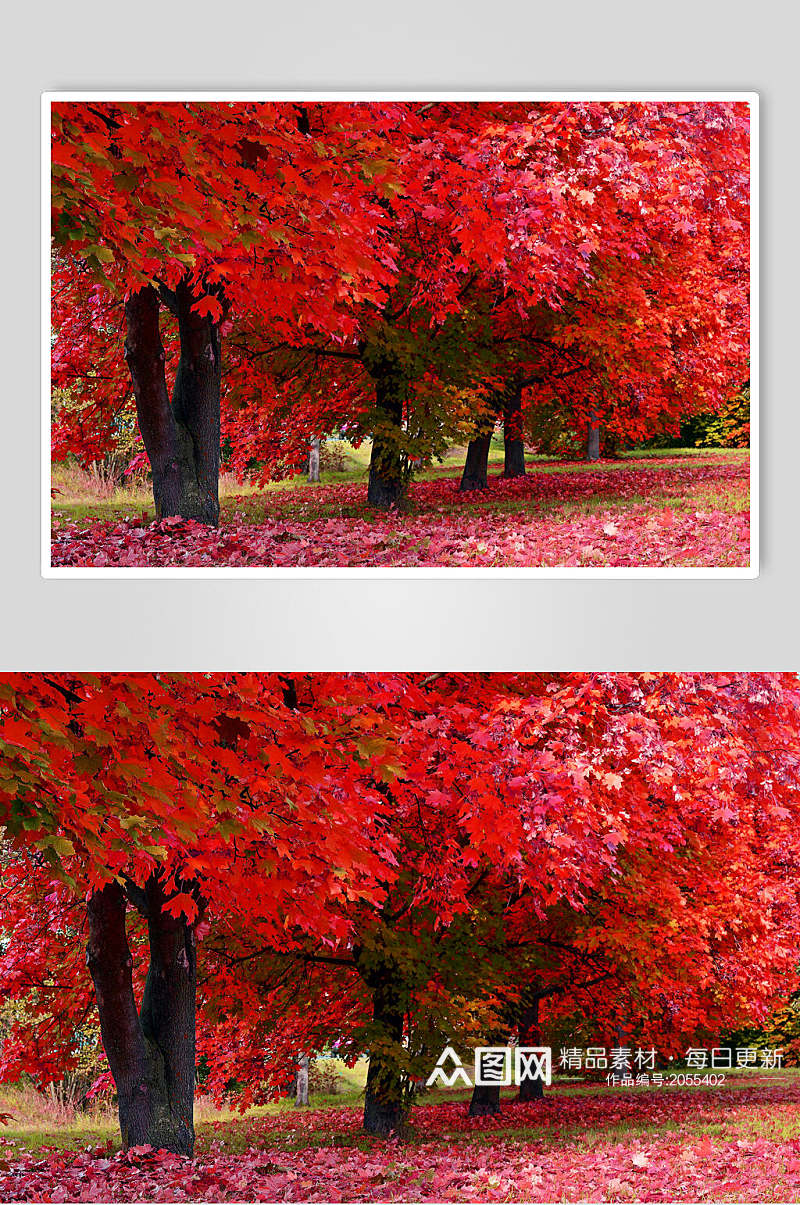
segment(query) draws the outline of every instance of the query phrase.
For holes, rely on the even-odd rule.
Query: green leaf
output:
[[[84,254],[88,257],[90,256],[102,262],[112,262],[115,256],[109,247],[93,244],[88,246],[84,250]]]

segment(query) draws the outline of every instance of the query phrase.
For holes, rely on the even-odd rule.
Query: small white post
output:
[[[320,438],[311,440],[309,456],[308,480],[311,484],[320,482]]]

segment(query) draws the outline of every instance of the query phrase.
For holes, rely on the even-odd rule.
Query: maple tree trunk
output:
[[[159,883],[152,877],[143,892],[147,910],[150,963],[140,1011],[136,1007],[132,977],[133,961],[126,933],[126,896],[121,886],[114,882],[91,896],[87,905],[89,927],[87,962],[94,984],[104,1047],[117,1088],[120,1127],[123,1149],[145,1145],[183,1155],[192,1155],[194,1144],[193,1109],[195,1074],[196,953],[193,932],[183,918],[175,919],[162,911],[165,896]]]
[[[131,295],[125,304],[126,322],[125,356],[131,376],[137,411],[138,425],[152,469],[154,503],[157,518],[180,513],[181,497],[181,469],[176,427],[172,414],[165,373],[165,354],[160,335],[159,318],[160,303],[154,288],[148,287]]]
[[[587,437],[587,459],[592,462],[600,459],[600,425],[596,422],[592,422],[589,427]]]
[[[479,490],[487,488],[488,462],[492,433],[488,432],[477,436],[471,440],[468,446],[463,472],[459,487],[460,492]]]
[[[376,389],[376,404],[379,420],[373,435],[368,488],[368,504],[379,509],[386,509],[400,504],[405,488],[404,459],[398,442],[402,431],[404,388],[403,377],[394,363],[384,359],[377,362],[372,371]]]
[[[195,299],[188,287],[182,281],[176,289],[178,323],[180,338],[180,357],[173,390],[172,409],[177,427],[181,458],[184,509],[192,513],[184,515],[216,527],[219,518],[220,418],[221,353],[219,329],[208,316],[201,316],[191,309]]]
[[[216,525],[219,517],[218,487],[220,446],[220,387],[221,371],[219,331],[215,324],[191,310],[194,299],[187,285],[181,284],[171,296],[170,306],[177,317],[180,337],[180,356],[172,397],[168,393],[165,370],[165,355],[159,328],[160,297],[151,285],[132,295],[125,304],[126,320],[125,356],[130,372],[136,404],[139,427],[152,469],[154,502],[157,520],[172,515]]]
[[[516,478],[525,475],[525,456],[521,425],[522,389],[519,381],[514,381],[505,396],[503,406],[504,428],[504,478]]]
[[[500,1085],[475,1085],[469,1107],[469,1116],[482,1116],[498,1114],[500,1110]]]
[[[519,1101],[529,1101],[540,1100],[544,1098],[544,1091],[541,1079],[524,1079],[520,1084]]]
[[[485,1116],[500,1113],[500,1084],[484,1085],[474,1084],[468,1112],[469,1116]],[[501,1030],[494,1030],[486,1034],[486,1041],[488,1046],[499,1046],[508,1040],[508,1033]]]
[[[359,967],[362,977],[372,990],[373,1018],[378,1041],[370,1051],[364,1106],[363,1128],[368,1133],[384,1137],[402,1130],[405,1119],[406,1105],[404,1097],[402,1074],[390,1052],[385,1049],[387,1043],[402,1046],[406,994],[397,977],[396,969],[389,964],[383,964],[365,971]]]
[[[520,1046],[541,1046],[541,1031],[539,1021],[539,1011],[540,997],[537,995],[523,1000],[518,1019],[518,1038]],[[519,1101],[530,1101],[543,1099],[544,1094],[542,1080],[526,1078],[519,1083]]]

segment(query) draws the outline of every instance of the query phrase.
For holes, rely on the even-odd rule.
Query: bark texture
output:
[[[132,295],[126,303],[126,329],[125,352],[134,391],[139,426],[152,469],[154,501],[157,519],[177,515],[216,526],[219,518],[220,398],[221,363],[219,330],[213,322],[193,311],[194,296],[184,283],[173,292],[164,290],[170,308],[177,318],[180,341],[180,356],[171,400],[167,388],[164,351],[159,326],[160,299],[152,285]]]
[[[388,509],[401,503],[406,485],[405,461],[400,446],[406,385],[401,369],[395,360],[388,355],[373,357],[369,362],[369,371],[375,383],[378,420],[373,436],[368,485],[368,504],[378,509]]]
[[[470,1102],[469,1111],[469,1116],[485,1116],[500,1113],[500,1087],[496,1085],[475,1085]]]
[[[402,1075],[390,1051],[385,1050],[385,1044],[390,1043],[399,1048],[402,1044],[407,994],[391,962],[365,968],[357,962],[360,974],[372,991],[373,1019],[378,1042],[370,1052],[365,1098],[363,1127],[366,1132],[383,1137],[402,1131],[405,1121],[406,1105]]]
[[[145,1145],[191,1156],[194,1144],[193,1110],[195,1071],[196,956],[194,934],[183,918],[177,920],[162,911],[165,900],[161,886],[153,877],[141,893],[141,905],[147,914],[150,963],[140,1011],[137,1011],[132,982],[132,957],[126,934],[126,898],[122,887],[114,882],[91,896],[87,906],[89,925],[87,962],[95,988],[103,1043],[118,1092],[118,1106],[123,1148]]]
[[[518,1033],[520,1046],[541,1046],[541,1030],[539,1020],[539,1014],[540,996],[534,993],[523,999],[518,1018]],[[520,1084],[519,1101],[541,1100],[544,1095],[542,1080],[526,1078],[521,1080]]]
[[[600,457],[600,427],[598,423],[594,422],[589,427],[587,437],[587,459],[590,461],[597,461]]]
[[[463,472],[459,487],[460,493],[487,489],[488,461],[492,435],[488,432],[477,436],[471,440],[468,446]]]
[[[516,378],[510,385],[503,402],[504,434],[504,478],[517,478],[525,475],[525,456],[521,422],[522,394],[521,382]]]

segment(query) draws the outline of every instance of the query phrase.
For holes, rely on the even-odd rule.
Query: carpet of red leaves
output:
[[[557,1091],[543,1104],[505,1104],[498,1118],[468,1119],[465,1104],[421,1105],[414,1112],[414,1135],[410,1141],[371,1142],[366,1149],[353,1145],[360,1122],[359,1110],[346,1108],[284,1113],[245,1122],[216,1124],[219,1136],[193,1160],[138,1147],[124,1155],[101,1149],[72,1152],[51,1150],[35,1155],[15,1151],[7,1141],[0,1148],[0,1200],[73,1201],[527,1201],[800,1201],[800,1138],[796,1137],[800,1081],[765,1084],[754,1077],[739,1087],[707,1090],[602,1091],[590,1096]],[[226,1151],[221,1132],[230,1124],[247,1125],[248,1150],[234,1154]]]
[[[51,554],[52,566],[101,567],[647,567],[746,567],[749,563],[749,514],[713,507],[714,492],[746,489],[749,468],[744,461],[711,463],[670,459],[633,462],[595,470],[534,472],[514,481],[492,478],[488,491],[459,496],[456,477],[444,477],[411,485],[408,512],[375,515],[366,510],[364,485],[334,485],[267,492],[258,501],[259,522],[252,522],[252,498],[242,498],[217,529],[173,518],[145,525],[140,520],[60,522],[54,525]],[[681,499],[680,506],[664,505],[664,496]],[[658,506],[641,501],[658,496]]]

